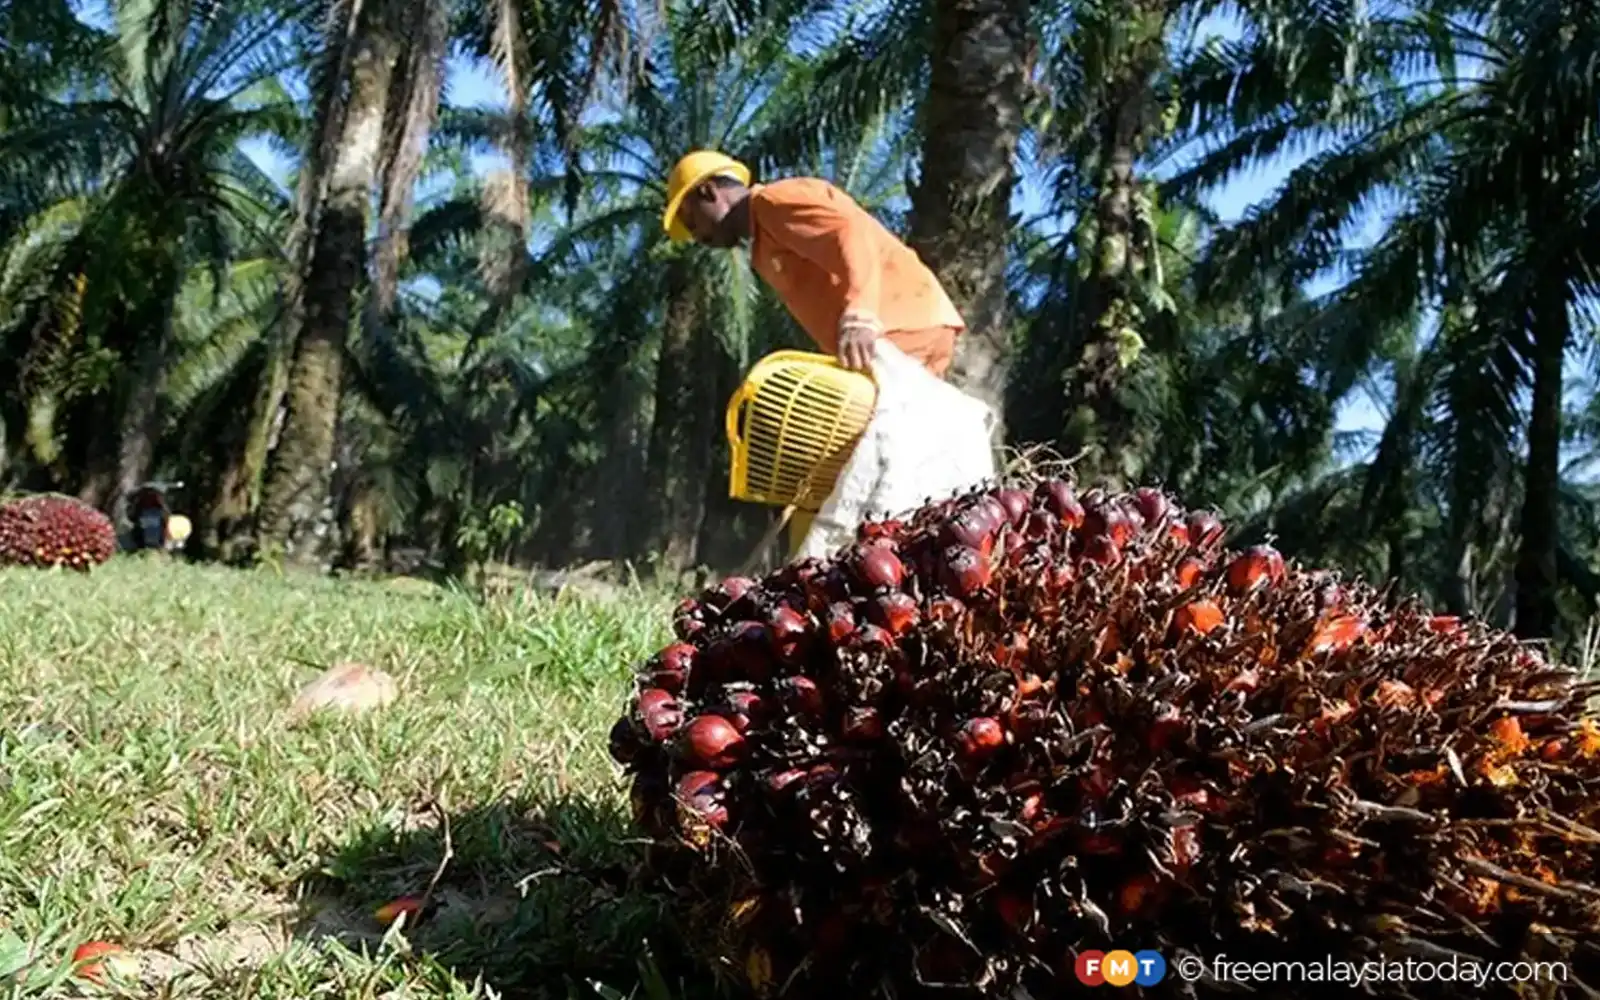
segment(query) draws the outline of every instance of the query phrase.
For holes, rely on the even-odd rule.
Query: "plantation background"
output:
[[[363,2],[49,2],[0,10],[0,339],[5,489],[65,491],[123,518],[122,497],[145,479],[182,480],[173,505],[195,521],[194,559],[455,574],[486,558],[547,567],[626,562],[645,576],[743,560],[774,512],[728,501],[721,407],[754,358],[804,341],[740,256],[666,244],[657,219],[664,172],[685,149],[714,145],[750,161],[763,178],[806,172],[834,179],[911,241],[949,287],[972,324],[956,378],[1003,409],[1012,446],[1045,444],[1078,459],[1084,479],[1165,484],[1191,506],[1217,505],[1246,541],[1272,533],[1287,554],[1419,592],[1435,605],[1570,643],[1580,638],[1596,597],[1592,269],[1596,233],[1593,50],[1591,3],[1216,4],[1154,0],[894,0],[857,6],[801,0]]]

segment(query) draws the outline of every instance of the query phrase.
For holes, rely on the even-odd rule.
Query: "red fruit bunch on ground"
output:
[[[0,504],[0,565],[15,565],[45,568],[62,567],[86,571],[107,561],[116,551],[115,531],[109,519],[97,509],[73,498],[39,494]]]
[[[1382,600],[1370,587],[1291,565],[1269,545],[1227,550],[1217,516],[1183,510],[1159,490],[1080,494],[1068,480],[1042,478],[930,505],[899,521],[869,523],[835,559],[797,562],[758,581],[734,577],[677,607],[676,640],[639,667],[636,694],[611,733],[611,753],[631,773],[634,820],[655,842],[648,873],[668,889],[713,968],[737,970],[757,993],[785,995],[1051,997],[1077,991],[1076,954],[1125,948],[1249,960],[1366,961],[1384,955],[1566,961],[1572,997],[1579,979],[1600,986],[1595,930],[1600,911],[1600,727],[1583,713],[1593,690],[1499,631]],[[1368,984],[1377,995],[1458,997],[1459,982],[1388,979]],[[1218,992],[1169,973],[1161,991]],[[1303,996],[1304,983],[1277,983],[1271,996]]]

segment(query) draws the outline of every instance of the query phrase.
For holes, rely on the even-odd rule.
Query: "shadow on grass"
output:
[[[427,903],[420,916],[405,919],[402,963],[421,961],[450,970],[464,984],[480,979],[500,997],[531,1000],[583,998],[590,1000],[704,1000],[714,995],[706,977],[681,957],[686,954],[661,897],[644,889],[632,875],[645,850],[619,811],[575,796],[556,803],[499,800],[452,812],[434,809],[362,831],[330,853],[319,873],[302,882],[296,936],[309,941],[335,939],[355,951],[377,954],[386,937],[376,909],[401,897],[424,897]]]

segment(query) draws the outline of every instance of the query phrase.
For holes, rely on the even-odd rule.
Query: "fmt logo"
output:
[[[1089,986],[1109,985],[1120,987],[1132,984],[1148,986],[1161,982],[1166,972],[1166,963],[1158,952],[1146,950],[1135,953],[1124,950],[1106,952],[1091,950],[1079,953],[1076,958],[1075,971],[1080,982]]]

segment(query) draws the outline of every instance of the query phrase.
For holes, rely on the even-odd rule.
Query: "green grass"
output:
[[[72,975],[69,957],[77,942],[98,938],[121,943],[140,957],[141,979],[127,995],[196,997],[609,997],[663,993],[639,988],[640,968],[655,968],[646,951],[665,933],[655,903],[627,886],[626,788],[606,754],[606,734],[624,697],[630,665],[668,639],[666,601],[641,592],[608,604],[524,595],[488,604],[415,581],[361,583],[195,567],[162,559],[119,558],[91,575],[0,571],[0,997],[69,996],[101,990]],[[324,668],[348,659],[391,673],[401,688],[395,704],[362,717],[318,717],[295,727],[285,713],[297,689]],[[396,896],[425,891],[437,874],[433,910],[413,928],[383,931],[371,911]]]

